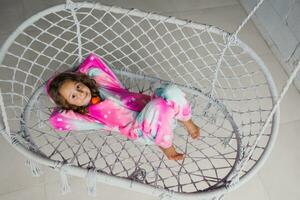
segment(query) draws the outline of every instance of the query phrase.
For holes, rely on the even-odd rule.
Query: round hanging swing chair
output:
[[[13,146],[30,159],[29,163],[34,173],[39,173],[34,163],[45,165],[61,172],[64,192],[68,191],[67,174],[87,178],[89,192],[94,194],[96,181],[102,182],[164,198],[182,199],[219,198],[226,192],[235,188],[254,174],[264,161],[274,141],[278,123],[278,111],[273,115],[271,122],[261,135],[262,129],[273,108],[277,95],[272,78],[262,60],[243,42],[233,35],[215,27],[139,11],[134,9],[130,10],[90,3],[75,3],[69,1],[64,5],[56,6],[43,11],[26,20],[7,40],[1,49],[0,58],[0,80],[3,102],[2,108],[4,129],[3,135]],[[174,144],[176,149],[186,155],[182,161],[170,161],[165,157],[157,146],[149,145],[130,140],[116,132],[101,130],[59,132],[53,129],[47,120],[55,107],[45,92],[45,82],[55,74],[77,66],[92,52],[104,59],[129,91],[151,94],[160,84],[167,83],[175,84],[185,92],[192,105],[192,118],[201,128],[201,140],[193,140],[179,123],[174,130],[175,139]]]

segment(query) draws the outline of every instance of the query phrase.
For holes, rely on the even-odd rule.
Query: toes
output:
[[[192,139],[197,139],[198,137],[198,135],[194,135],[193,134]]]
[[[192,133],[191,132],[191,137],[194,139],[198,139],[200,136],[200,129],[198,129],[198,130]]]
[[[177,161],[178,160],[182,160],[184,158],[184,154],[177,153],[179,154],[173,155],[168,157],[169,160],[173,160]]]
[[[178,154],[174,156],[173,159],[176,160],[182,160],[184,156],[184,154]]]
[[[198,139],[200,135],[200,128],[196,125],[194,123],[192,124],[187,126],[186,124],[186,128],[188,132],[192,139]]]

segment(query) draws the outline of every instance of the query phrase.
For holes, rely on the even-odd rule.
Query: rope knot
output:
[[[224,148],[227,148],[231,140],[233,135],[231,134],[230,136],[222,139],[222,144]]]
[[[159,199],[162,200],[172,200],[174,195],[174,192],[169,190],[170,191],[165,191],[161,194],[159,195]]]
[[[146,170],[138,167],[129,177],[129,179],[140,182],[144,182],[145,180],[146,174]]]
[[[231,180],[227,183],[225,187],[230,190],[234,189],[235,185],[239,182],[240,179],[239,174],[235,174],[237,175],[233,176]]]
[[[68,10],[75,10],[79,8],[78,6],[79,5],[70,0],[66,0],[66,3],[65,8]]]
[[[236,34],[232,34],[234,35],[229,35],[227,38],[228,43],[226,44],[229,46],[231,46],[233,44],[237,44],[238,38]]]

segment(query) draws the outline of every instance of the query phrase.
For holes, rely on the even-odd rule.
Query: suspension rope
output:
[[[253,148],[250,149],[250,151],[245,158],[245,161],[240,170],[240,172],[242,171],[245,166],[245,164],[250,158],[250,157],[253,153],[263,133],[264,133],[274,114],[277,110],[280,104],[289,88],[293,81],[297,75],[297,74],[300,69],[300,60],[294,70],[290,76],[281,92],[281,93],[277,101],[272,110],[269,114],[267,119],[264,124],[255,142],[253,145]]]
[[[152,13],[145,15],[136,10],[125,12],[117,8],[103,6],[104,10],[100,17],[98,12],[93,12],[95,8],[100,8],[96,4],[88,12],[79,5],[67,0],[67,17],[53,12],[53,14],[61,19],[55,23],[45,18],[46,22],[52,23],[63,29],[62,33],[56,35],[48,31],[52,26],[45,30],[36,23],[32,25],[41,32],[37,37],[24,34],[32,39],[30,45],[17,40],[14,45],[25,49],[22,55],[10,53],[6,54],[20,60],[17,64],[17,72],[24,72],[27,78],[31,76],[29,70],[19,68],[21,60],[32,62],[32,66],[45,67],[44,71],[52,66],[37,63],[38,58],[33,59],[26,57],[27,51],[31,51],[52,61],[56,60],[60,63],[66,63],[67,57],[62,61],[54,56],[47,55],[46,51],[35,50],[32,45],[36,40],[47,48],[53,46],[56,51],[76,55],[78,51],[79,62],[83,59],[82,53],[92,51],[102,56],[116,67],[123,65],[129,71],[133,69],[161,79],[170,78],[174,83],[195,89],[196,94],[187,92],[187,96],[195,101],[195,111],[202,111],[206,101],[211,100],[211,113],[216,117],[215,123],[209,122],[207,118],[197,113],[192,116],[198,119],[204,134],[201,141],[196,143],[185,135],[179,134],[174,143],[179,150],[184,152],[187,156],[183,163],[171,165],[153,147],[141,148],[135,143],[128,145],[129,141],[118,138],[111,134],[90,134],[86,137],[83,133],[73,134],[69,132],[63,136],[48,130],[49,126],[39,126],[40,122],[31,124],[26,121],[24,125],[32,138],[41,144],[37,149],[41,152],[45,151],[46,158],[66,160],[70,163],[82,168],[92,166],[92,169],[100,169],[109,174],[117,176],[125,176],[129,179],[159,187],[180,192],[200,191],[204,188],[202,182],[214,190],[214,184],[223,184],[223,171],[227,172],[234,168],[233,161],[238,161],[237,176],[229,176],[238,181],[238,174],[242,171],[254,150],[261,136],[272,119],[270,116],[259,133],[253,132],[252,125],[261,125],[266,120],[262,116],[262,112],[270,112],[272,116],[276,111],[282,98],[276,99],[277,95],[268,79],[257,83],[255,78],[260,75],[269,76],[268,72],[260,69],[265,67],[255,55],[248,62],[238,58],[250,53],[240,42],[241,49],[237,54],[231,47],[233,43],[237,42],[237,35],[264,0],[260,1],[233,34],[228,35],[224,44],[225,33],[216,29],[205,27],[201,27],[193,23],[180,24],[175,18],[163,18]],[[136,80],[124,72],[120,74],[128,79],[129,88],[150,92],[154,90],[147,86],[147,77]],[[243,105],[253,100],[257,102],[265,100],[276,102],[276,106],[266,108],[260,105],[250,110],[231,107],[231,102]],[[211,94],[222,81],[226,82],[218,94],[218,100],[212,98],[213,94],[203,102],[199,93],[210,87]],[[62,47],[57,47],[53,44],[36,38],[48,32],[55,38],[61,38],[66,44]],[[253,118],[249,117],[249,122],[241,120],[241,124],[236,125],[233,118],[235,114],[241,117],[251,113],[259,114],[260,122],[254,122]],[[58,162],[54,168],[61,168],[62,184],[65,192],[70,189],[65,171],[69,169]],[[247,148],[240,148],[241,140],[252,134],[259,135]],[[91,195],[95,192],[95,178],[91,169],[87,182]],[[51,115],[51,108],[42,108],[40,104],[34,104],[32,109],[27,111],[40,110]],[[96,49],[88,47],[89,42],[97,44],[96,40],[100,34],[103,41]],[[14,105],[5,109],[9,117],[13,114],[18,115]],[[239,128],[243,134],[242,128],[250,126],[249,135],[237,135]],[[238,63],[232,65],[224,53],[228,51],[232,52],[232,59]],[[260,88],[263,92],[269,89],[271,95],[266,97],[257,96]],[[70,42],[79,46],[70,52],[64,48]],[[66,21],[73,23],[71,27],[64,29],[58,22]],[[72,32],[71,40],[61,37],[66,30]],[[201,168],[199,161],[205,160],[211,167],[206,169]],[[221,63],[225,63],[232,74],[228,75],[221,67]],[[259,64],[259,69],[248,70],[248,64]],[[97,31],[98,25],[110,31],[105,34]],[[211,66],[210,57],[217,65],[216,70],[210,71]],[[254,92],[256,96],[247,97],[244,92]],[[280,96],[283,97],[292,81],[290,81]],[[250,81],[244,86],[241,82],[242,77]],[[160,197],[173,197],[173,191]],[[219,148],[223,142],[226,146],[226,152]],[[242,74],[235,73],[235,67],[242,70]],[[14,72],[13,79],[7,82],[17,83]],[[211,50],[209,46],[216,46],[218,52]],[[22,99],[27,98],[23,86]],[[28,82],[28,88],[35,90],[37,82],[32,88]],[[219,167],[218,161],[222,161],[226,165]],[[232,138],[238,141],[235,143],[228,143]],[[107,33],[118,37],[108,38]],[[99,34],[87,34],[89,30]],[[232,80],[236,80],[238,84],[231,84]],[[233,110],[227,113],[227,106]],[[209,155],[210,151],[214,151],[214,155]],[[245,150],[252,152],[245,155]],[[38,113],[39,119],[44,116]],[[2,64],[9,67],[10,63]],[[17,119],[9,118],[10,122]],[[232,155],[242,155],[233,158]],[[76,31],[72,30],[76,24]],[[217,33],[217,37],[210,33]],[[32,74],[34,78],[40,76]],[[106,21],[113,22],[107,25]],[[141,32],[137,37],[136,32]],[[273,125],[278,122],[274,120]],[[19,110],[23,110],[21,105]]]
[[[297,75],[297,74],[300,69],[300,60],[290,76],[281,92],[281,93],[273,108],[269,114],[268,117],[263,126],[250,150],[246,153],[244,148],[242,148],[241,155],[242,153],[242,158],[238,163],[238,165],[235,172],[229,177],[228,176],[229,183],[227,186],[229,189],[234,187],[239,181],[242,174],[241,172],[242,172],[253,153],[261,137],[265,131],[273,116],[277,110],[280,104],[293,81]]]
[[[244,20],[239,26],[233,34],[229,36],[227,43],[223,50],[219,59],[217,65],[214,75],[213,81],[212,82],[212,86],[209,92],[209,96],[213,97],[213,93],[215,89],[215,83],[218,77],[218,75],[221,65],[221,63],[224,57],[226,51],[231,45],[237,41],[237,36],[240,31],[245,25],[256,11],[261,5],[264,1],[265,0],[260,0],[257,4],[248,15]]]
[[[66,8],[70,9],[71,11],[72,17],[73,15],[74,22],[76,26],[77,39],[78,45],[78,51],[79,63],[81,63],[83,59],[82,52],[82,45],[81,38],[80,25],[77,17],[76,14],[75,9],[77,8],[73,5],[78,5],[76,4],[70,0],[66,0]]]

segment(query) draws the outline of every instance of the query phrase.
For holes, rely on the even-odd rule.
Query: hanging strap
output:
[[[97,175],[97,170],[95,169],[90,169],[87,174],[87,187],[88,195],[95,197],[96,195],[96,191]]]
[[[33,176],[35,177],[39,177],[42,173],[42,171],[40,167],[37,163],[32,160],[29,160],[29,159],[25,161],[25,166],[29,167]]]
[[[233,34],[228,37],[228,40],[225,46],[222,51],[221,55],[218,61],[216,69],[214,73],[214,77],[212,83],[211,88],[208,95],[209,96],[213,97],[213,93],[215,89],[215,84],[218,77],[218,75],[221,65],[221,63],[224,57],[226,50],[233,44],[237,42],[237,35],[238,35],[240,31],[245,25],[264,1],[265,0],[260,0],[257,4],[248,15],[244,20],[239,26]]]
[[[66,8],[70,10],[71,10],[72,16],[74,20],[74,22],[76,26],[77,39],[78,45],[78,51],[79,63],[81,63],[83,59],[82,52],[82,45],[80,29],[80,24],[76,15],[75,9],[76,10],[78,8],[75,3],[70,0],[66,0]]]
[[[60,169],[61,186],[61,190],[62,194],[65,194],[71,192],[71,190],[68,180],[67,174],[69,167],[69,165],[68,164],[64,164]]]

